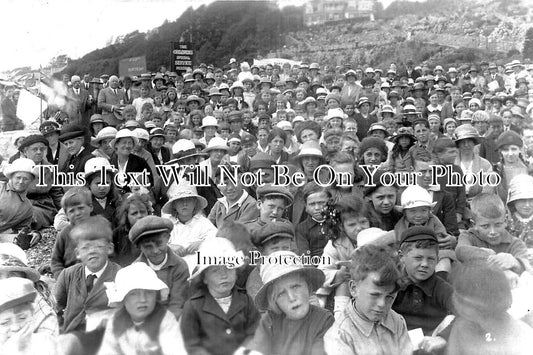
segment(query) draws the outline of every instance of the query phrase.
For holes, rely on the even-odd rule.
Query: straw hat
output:
[[[27,256],[23,249],[22,249],[17,245],[13,243],[9,242],[4,242],[6,243],[0,243],[0,254],[4,254],[10,256],[12,256],[20,260],[23,264],[28,265],[28,261]]]
[[[433,208],[436,204],[436,202],[433,202],[431,197],[428,191],[421,187],[417,185],[409,185],[404,191],[401,196],[401,206],[398,206],[397,210],[401,211],[404,209],[409,209],[419,207],[428,207]]]
[[[208,147],[203,150],[204,153],[207,153],[213,150],[223,150],[227,151],[228,147],[225,140],[223,138],[219,137],[214,137],[212,138],[211,138],[207,146]]]
[[[509,190],[508,194],[507,203],[508,204],[517,200],[524,199],[533,199],[533,189],[530,187],[533,186],[533,177],[529,175],[525,174],[521,174],[514,177],[511,181],[509,185]]]
[[[233,259],[234,263],[220,264],[213,265],[206,263],[200,263],[193,268],[189,280],[193,280],[200,275],[210,266],[223,265],[230,269],[238,268],[244,264],[244,255],[236,250],[232,242],[225,238],[219,237],[208,239],[201,244],[198,251],[199,255],[201,255],[203,260],[225,260],[229,261]]]
[[[96,148],[99,148],[99,145],[102,140],[110,138],[114,139],[117,133],[118,132],[116,128],[110,126],[104,128],[97,133],[96,137],[92,137],[91,140],[91,145]]]
[[[109,143],[110,147],[114,149],[117,141],[122,138],[132,138],[134,142],[134,145],[138,145],[139,143],[138,137],[136,133],[135,132],[128,129],[120,129],[122,130],[118,131],[114,139]]]
[[[203,197],[198,195],[197,191],[195,186],[190,185],[186,184],[180,184],[176,185],[172,185],[168,192],[169,200],[162,208],[160,212],[172,215],[173,213],[172,206],[173,208],[173,202],[183,199],[194,197],[197,199],[200,209],[204,209],[207,205],[207,200]]]
[[[136,262],[119,270],[116,275],[115,282],[106,283],[106,291],[109,301],[109,306],[118,306],[131,291],[138,289],[159,291],[168,290],[167,285],[159,279],[155,271],[146,264],[142,262]]]
[[[463,124],[455,129],[454,135],[456,144],[460,141],[466,139],[471,139],[475,141],[475,145],[480,143],[480,139],[478,131],[471,125],[469,124]]]
[[[287,121],[281,121],[277,123],[276,126],[284,131],[288,131],[293,132],[294,130],[291,123]]]
[[[298,159],[302,159],[300,158],[307,156],[313,157],[317,157],[324,160],[324,156],[318,142],[311,140],[303,143],[297,156]]]
[[[255,304],[260,311],[266,311],[268,308],[268,291],[274,283],[284,277],[291,275],[298,275],[304,278],[308,285],[310,292],[313,292],[322,286],[325,280],[324,273],[319,269],[312,267],[304,267],[299,261],[299,257],[294,253],[290,251],[277,251],[269,255],[269,258],[279,260],[281,262],[276,262],[261,264],[260,273],[263,285],[259,290],[255,298]]]
[[[117,172],[118,170],[112,166],[108,160],[102,157],[95,157],[90,159],[85,163],[84,170],[86,180],[94,174],[99,173],[104,169],[108,172],[110,172],[113,174]]]
[[[140,139],[147,141],[149,140],[149,134],[147,130],[142,128],[135,128],[133,131],[139,140]]]
[[[219,127],[218,122],[218,121],[215,117],[211,116],[207,116],[202,119],[202,125],[201,127],[202,129],[206,127]]]
[[[179,160],[195,156],[202,155],[197,152],[194,142],[186,139],[179,139],[172,147],[173,159],[165,164],[173,164],[179,162]]]
[[[4,169],[4,174],[9,180],[13,174],[17,172],[25,172],[31,174],[35,179],[38,175],[38,171],[33,160],[25,158],[18,158],[9,165]]]
[[[346,114],[344,113],[342,109],[338,108],[334,108],[336,109],[329,109],[325,118],[328,122],[331,119],[336,118],[340,118],[341,120],[346,118]]]
[[[7,310],[19,305],[33,302],[37,294],[37,292],[34,287],[33,282],[27,279],[18,277],[12,277],[10,278],[0,280],[0,288],[3,292],[0,292],[0,312]]]
[[[381,123],[377,122],[376,122],[372,124],[371,125],[368,130],[368,134],[370,134],[374,131],[379,130],[384,132],[385,133],[385,137],[389,136],[389,134],[386,127]]]
[[[196,95],[191,95],[186,98],[186,102],[187,106],[190,102],[195,101],[199,103],[199,106],[203,106],[205,102],[205,100],[204,99],[199,97]]]
[[[450,123],[452,123],[456,124],[456,122],[454,118],[446,118],[443,122],[443,127],[446,128],[446,126]]]

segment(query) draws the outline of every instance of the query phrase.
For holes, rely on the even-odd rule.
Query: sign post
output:
[[[189,70],[193,70],[194,55],[193,44],[190,42],[171,42],[171,71],[176,73],[181,76]]]
[[[139,76],[147,71],[146,66],[146,56],[139,56],[141,57],[136,57],[121,59],[119,62],[119,77],[132,76]]]

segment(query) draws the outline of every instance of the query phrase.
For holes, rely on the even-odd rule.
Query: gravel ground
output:
[[[26,251],[28,259],[29,266],[33,267],[37,269],[43,265],[50,264],[51,256],[57,232],[54,228],[50,227],[51,228],[45,228],[41,230],[42,238],[38,245]]]

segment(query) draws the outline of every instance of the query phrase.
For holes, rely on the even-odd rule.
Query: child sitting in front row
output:
[[[131,193],[123,196],[119,207],[117,211],[116,218],[118,225],[113,231],[114,254],[110,259],[123,267],[129,265],[140,255],[140,250],[130,242],[128,236],[131,229],[138,220],[153,213],[152,202],[147,194]]]
[[[533,330],[523,322],[513,318],[508,312],[514,299],[507,279],[500,269],[488,266],[483,262],[474,262],[460,265],[456,270],[456,274],[453,278],[454,293],[452,299],[455,312],[457,316],[453,323],[446,352],[447,355],[466,354],[481,354],[485,355],[508,354],[524,355],[530,354],[533,347]]]
[[[357,246],[357,236],[359,232],[370,227],[367,215],[367,205],[361,197],[357,195],[346,195],[341,198],[335,206],[335,210],[340,223],[340,230],[332,230],[328,233],[330,239],[324,248],[323,255],[321,259],[325,263],[320,263],[318,268],[324,272],[325,276],[325,281],[323,287],[316,292],[320,303],[325,308],[327,296],[334,290],[334,311],[336,318],[340,316],[350,299],[350,294],[348,286],[348,281],[350,277],[349,270],[338,263],[350,260],[351,255]]]
[[[170,197],[168,202],[164,205],[161,211],[163,215],[170,215],[170,219],[173,223],[174,227],[170,235],[169,246],[176,254],[184,259],[188,266],[190,274],[196,265],[196,253],[201,243],[216,236],[217,230],[215,226],[203,215],[203,211],[207,204],[207,200],[203,197],[198,195],[195,187],[191,185],[180,184],[175,186],[167,193]]]
[[[240,181],[242,174],[238,168],[237,177],[237,185],[233,184],[227,177],[221,182],[221,175],[217,173],[217,186],[223,196],[217,200],[210,212],[208,218],[217,228],[221,227],[223,223],[230,221],[242,223],[257,218],[259,214],[257,207],[257,202],[244,188]],[[239,165],[226,164],[227,169],[232,173],[234,168]],[[219,167],[219,172],[221,171]]]
[[[327,332],[324,338],[326,352],[330,355],[339,354],[413,354],[412,344],[409,338],[405,320],[391,308],[399,289],[400,273],[397,267],[397,261],[389,249],[370,244],[359,248],[351,255],[350,277],[349,288],[352,300],[344,310],[342,315]]]
[[[102,216],[93,216],[74,226],[69,236],[74,243],[76,256],[81,262],[63,270],[60,274],[55,287],[55,295],[57,302],[58,315],[62,315],[63,320],[61,329],[62,333],[72,333],[77,336],[82,348],[87,352],[92,354],[99,347],[103,334],[102,321],[106,320],[112,312],[108,306],[108,298],[105,291],[104,282],[112,282],[121,266],[108,260],[113,251],[111,224]],[[93,333],[85,333],[88,331],[96,331]]]
[[[108,291],[111,305],[117,304],[122,306],[112,317],[107,324],[99,354],[103,355],[115,354],[184,354],[185,350],[178,323],[174,315],[159,302],[164,292],[168,290],[167,286],[161,281],[150,267],[143,263],[135,263],[118,271],[113,287]]]
[[[441,278],[435,275],[435,268],[437,264],[439,255],[438,240],[433,229],[423,226],[415,226],[406,230],[402,235],[399,252],[401,267],[406,286],[400,290],[392,307],[396,312],[404,317],[409,330],[421,328],[425,336],[419,347],[427,352],[440,351],[446,344],[446,340],[439,336],[431,336],[435,329],[452,310],[452,298],[453,290],[452,286]]]
[[[458,260],[464,262],[478,260],[483,260],[503,270],[507,277],[513,282],[525,271],[531,271],[531,267],[529,264],[526,245],[519,239],[511,235],[505,228],[506,211],[503,203],[497,194],[482,193],[476,196],[470,203],[474,224],[470,229],[460,234],[456,250]]]
[[[168,242],[173,226],[171,220],[156,216],[147,216],[137,221],[129,233],[129,238],[132,244],[136,246],[141,250],[141,254],[136,261],[147,264],[150,268],[156,272],[158,278],[166,284],[169,290],[168,296],[161,300],[168,310],[174,314],[178,320],[181,315],[183,306],[188,296],[188,283],[189,273],[187,265],[183,259],[175,254],[168,246]]]
[[[0,354],[36,354],[51,355],[57,353],[56,345],[57,335],[53,335],[45,332],[36,332],[33,325],[33,320],[36,310],[33,303],[37,294],[33,282],[25,278],[15,277],[11,277],[0,280],[0,312]]]
[[[252,235],[251,240],[253,244],[261,254],[261,256],[268,256],[277,251],[289,251],[294,243],[294,228],[291,222],[285,221],[275,221],[266,224],[256,231],[256,233]],[[263,285],[260,275],[262,265],[260,264],[254,267],[249,276],[246,283],[246,288],[247,294],[254,298],[259,290]]]
[[[456,238],[448,234],[443,224],[431,211],[435,204],[427,190],[417,185],[411,185],[406,188],[401,196],[401,205],[399,209],[403,211],[403,216],[397,223],[394,229],[398,245],[403,232],[411,227],[420,225],[432,228],[435,232],[436,237],[439,241],[439,261],[436,266],[436,270],[442,277],[446,277],[451,270],[451,262],[456,259],[454,250]],[[448,236],[451,242],[445,243],[440,241]]]
[[[92,211],[92,195],[88,188],[84,187],[74,187],[66,192],[62,199],[61,203],[69,221],[69,225],[60,232],[55,242],[51,258],[51,271],[56,279],[63,270],[77,263],[77,256],[75,250],[76,244],[70,235],[73,228],[78,224],[88,219]]]
[[[207,354],[230,355],[243,350],[242,345],[252,338],[257,326],[260,316],[250,296],[243,290],[235,287],[237,276],[235,268],[239,266],[230,264],[210,265],[208,257],[213,260],[223,258],[228,261],[239,256],[232,243],[224,238],[216,237],[203,242],[199,250],[200,263],[194,269],[191,276],[191,289],[198,289],[185,304],[182,315],[181,324],[181,329],[187,353],[192,354]]]
[[[288,258],[289,264],[269,263],[262,265],[261,273],[263,284],[255,298],[255,302],[260,311],[267,311],[262,317],[254,337],[248,348],[264,354],[289,354],[293,355],[324,354],[324,335],[334,322],[332,315],[326,310],[310,304],[310,298],[316,289],[322,285],[324,278],[322,271],[316,268],[303,266],[292,262],[297,255],[289,251],[278,251],[271,254],[271,258]]]

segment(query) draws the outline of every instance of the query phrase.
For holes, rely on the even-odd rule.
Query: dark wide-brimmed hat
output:
[[[75,124],[71,124],[64,126],[61,130],[59,139],[62,143],[68,140],[80,137],[84,137],[86,129],[83,126]]]

